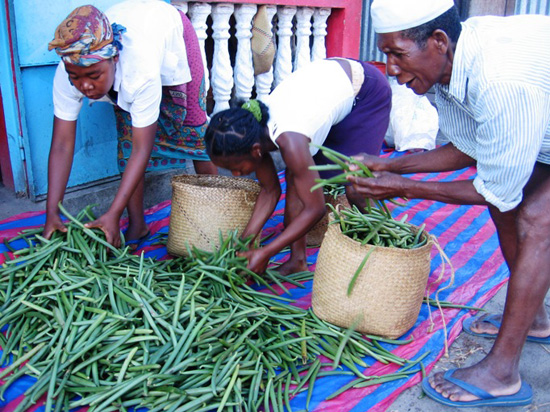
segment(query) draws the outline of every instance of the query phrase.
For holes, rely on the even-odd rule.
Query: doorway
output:
[[[0,88],[0,185],[8,188],[13,191],[15,190],[10,158],[9,153],[8,140],[4,115],[3,106],[2,93]]]

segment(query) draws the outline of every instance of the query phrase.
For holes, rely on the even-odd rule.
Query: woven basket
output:
[[[170,254],[182,256],[188,255],[187,245],[204,250],[211,251],[220,245],[220,232],[225,236],[227,232],[237,230],[241,232],[246,226],[250,218],[260,191],[260,185],[252,179],[214,175],[180,175],[172,178],[172,198],[169,231],[167,243],[167,249]]]
[[[341,232],[339,224],[329,225],[319,252],[312,289],[312,306],[315,314],[320,318],[339,326],[347,328],[351,326],[361,332],[391,338],[399,338],[413,326],[418,316],[430,271],[430,254],[432,243],[431,237],[425,246],[415,249],[403,249],[376,246],[359,275],[349,297],[347,293],[349,283],[372,245],[362,245]]]
[[[314,225],[306,235],[306,242],[307,246],[319,246],[322,242],[328,227],[328,217],[329,213],[327,212],[323,218]],[[345,194],[341,194],[335,198],[333,195],[325,194],[325,203],[328,203],[335,207],[340,204],[343,208],[350,207],[350,205]]]

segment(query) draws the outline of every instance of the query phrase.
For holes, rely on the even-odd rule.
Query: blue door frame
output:
[[[13,4],[11,0],[1,0],[0,15],[0,86],[2,93],[2,107],[5,123],[6,141],[2,143],[7,146],[8,155],[2,158],[2,162],[9,161],[13,182],[9,182],[6,186],[12,187],[17,194],[33,197],[32,176],[28,176],[27,172],[25,154],[28,142],[25,138],[24,110],[22,99],[19,65],[15,39]]]

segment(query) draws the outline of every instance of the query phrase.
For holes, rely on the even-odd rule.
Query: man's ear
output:
[[[113,61],[115,64],[118,63],[119,58],[119,54],[118,54],[113,57]]]
[[[444,54],[446,54],[450,46],[450,39],[446,32],[440,29],[436,29],[432,34],[429,39],[429,40],[434,42],[435,46],[439,53]]]

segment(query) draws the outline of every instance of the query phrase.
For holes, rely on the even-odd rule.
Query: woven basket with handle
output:
[[[250,218],[260,191],[260,186],[256,181],[244,178],[215,175],[180,175],[172,178],[172,198],[169,231],[167,243],[167,249],[170,254],[182,256],[188,255],[187,245],[195,247],[199,249],[211,251],[220,245],[220,230],[223,237],[230,231],[236,230],[240,232],[245,228]]]
[[[362,244],[341,233],[340,225],[335,223],[329,225],[318,255],[312,290],[312,306],[315,314],[320,318],[342,327],[354,326],[360,332],[391,338],[400,337],[414,325],[418,316],[427,284],[430,271],[430,254],[432,243],[431,237],[426,245],[413,249],[405,249],[376,246],[375,250],[370,254],[355,283],[350,295],[347,294],[349,284],[369,250],[375,246]]]

